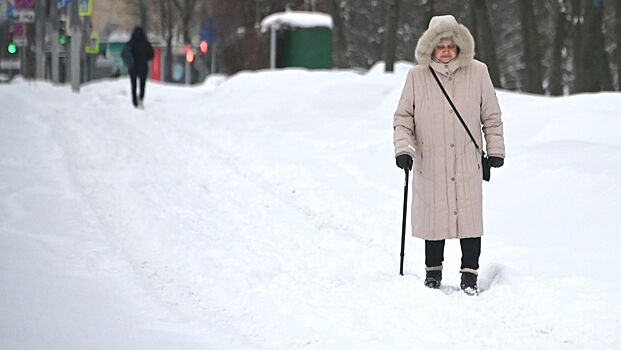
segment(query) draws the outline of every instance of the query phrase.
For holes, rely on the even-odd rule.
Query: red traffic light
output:
[[[186,61],[190,63],[192,63],[194,60],[195,56],[193,51],[189,48],[187,48],[186,51]]]
[[[203,54],[206,54],[208,51],[209,46],[207,41],[203,40],[200,44],[199,46],[200,50]]]

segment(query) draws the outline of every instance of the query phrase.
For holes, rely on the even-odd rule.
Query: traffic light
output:
[[[186,60],[188,63],[192,63],[193,62],[195,57],[194,53],[191,48],[187,48],[186,51]]]
[[[207,41],[203,40],[200,44],[199,46],[200,50],[203,54],[206,54],[208,51],[209,46]]]
[[[61,45],[65,45],[69,43],[70,41],[70,36],[67,35],[68,30],[67,26],[67,22],[63,20],[59,20],[58,25],[58,43]]]
[[[16,44],[12,41],[8,43],[7,48],[7,52],[10,54],[15,54],[17,52],[17,48]]]
[[[14,35],[15,35],[12,29],[9,33],[8,42],[6,46],[6,51],[11,55],[16,54],[17,52],[17,43],[15,42]]]

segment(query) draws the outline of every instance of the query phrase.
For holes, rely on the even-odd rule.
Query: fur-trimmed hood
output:
[[[463,25],[458,23],[452,15],[445,15],[443,16],[436,16],[432,18],[429,24],[429,28],[422,34],[418,41],[415,52],[415,57],[419,65],[425,66],[429,66],[432,60],[432,55],[436,46],[439,42],[441,38],[451,37],[460,50],[456,60],[460,68],[468,65],[473,61],[475,44],[474,39],[468,29]]]

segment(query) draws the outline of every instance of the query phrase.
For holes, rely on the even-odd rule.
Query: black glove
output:
[[[402,154],[396,157],[396,164],[399,168],[403,169],[408,170],[408,171],[412,169],[413,161],[412,157],[410,155],[406,154]]]
[[[503,166],[504,162],[504,159],[499,157],[493,156],[489,156],[488,161],[490,166],[495,168],[499,168]]]

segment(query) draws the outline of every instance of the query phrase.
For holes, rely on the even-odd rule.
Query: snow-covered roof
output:
[[[289,11],[285,12],[275,13],[264,18],[261,22],[261,30],[266,31],[273,27],[278,30],[281,26],[286,26],[302,28],[323,27],[332,28],[333,25],[331,16],[327,14],[315,12],[293,11]]]
[[[126,42],[130,40],[131,36],[131,34],[127,32],[123,31],[113,31],[107,38],[106,42]]]
[[[107,38],[102,38],[102,42],[103,41],[110,43],[124,43],[129,41],[132,35],[128,32],[122,31],[114,31],[109,34]],[[156,34],[152,33],[148,33],[147,37],[151,44],[155,46],[165,46],[166,44],[165,40],[160,36]],[[175,42],[172,43],[175,44]]]

